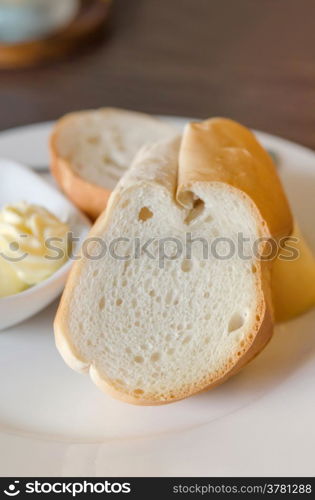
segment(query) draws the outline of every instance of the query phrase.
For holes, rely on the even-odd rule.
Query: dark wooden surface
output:
[[[114,0],[111,19],[103,41],[92,44],[71,58],[34,69],[0,72],[0,129],[56,118],[70,110],[110,105],[156,113],[200,117],[219,115],[232,117],[247,125],[292,139],[315,149],[315,0]]]

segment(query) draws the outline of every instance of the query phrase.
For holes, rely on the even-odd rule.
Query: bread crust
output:
[[[82,211],[94,221],[102,212],[106,207],[111,191],[111,190],[91,182],[83,178],[75,171],[71,159],[66,158],[60,154],[57,143],[58,137],[64,126],[68,126],[79,117],[93,113],[102,113],[107,114],[120,113],[122,121],[125,113],[127,113],[144,120],[148,120],[156,121],[157,127],[169,127],[170,134],[172,130],[174,136],[176,131],[169,125],[162,122],[145,114],[112,108],[103,108],[98,110],[89,110],[71,113],[66,115],[58,120],[51,134],[49,143],[51,172],[59,186],[69,199]]]
[[[63,158],[59,157],[53,145],[55,140],[55,134],[52,135],[51,142],[51,164],[50,162],[51,172],[58,184],[69,199],[83,212],[92,220],[95,220],[98,216],[106,207],[111,191],[100,186],[91,183],[78,176],[73,170],[70,162]]]
[[[158,405],[170,403],[210,389],[220,384],[236,373],[262,350],[272,337],[273,329],[273,316],[270,295],[270,264],[266,261],[258,261],[256,266],[257,302],[256,317],[251,329],[237,352],[216,374],[210,374],[207,381],[198,382],[193,386],[181,388],[181,392],[162,395],[154,394],[141,398],[123,392],[110,380],[98,371],[96,366],[83,359],[81,359],[71,341],[71,333],[68,328],[69,306],[73,290],[80,275],[81,269],[84,264],[82,260],[76,263],[72,270],[55,319],[55,331],[57,347],[65,360],[72,368],[81,372],[88,372],[95,383],[100,389],[116,398],[129,403],[140,405]],[[218,172],[216,180],[213,169],[209,176],[206,167],[204,150],[201,149],[202,162],[198,157],[198,150],[200,146],[200,138],[194,126],[186,131],[186,139],[181,143],[179,158],[179,181],[177,193],[179,203],[190,203],[189,199],[197,183],[218,183],[226,185],[229,190],[236,192],[249,204],[256,219],[261,236],[270,237],[269,224],[273,227],[275,233],[283,233],[285,226],[290,232],[290,223],[281,219],[281,227],[271,216],[271,221],[264,219],[255,202],[241,187],[240,182],[237,187]],[[94,236],[105,231],[111,214],[122,193],[125,189],[132,190],[140,182],[157,182],[163,185],[170,192],[170,181],[161,174],[161,170],[154,164],[146,181],[131,172],[128,173],[129,182],[122,180],[112,194],[107,209],[100,217],[92,229],[90,235]],[[190,170],[184,154],[184,150],[190,159]],[[175,144],[167,145],[167,149],[179,147]],[[284,211],[289,219],[290,212]],[[191,129],[194,137],[189,136]],[[160,157],[165,157],[165,152]],[[279,202],[284,202],[282,197]],[[230,168],[229,162],[226,168]],[[184,197],[188,191],[189,195]],[[202,139],[204,140],[203,130]]]
[[[190,192],[194,182],[199,181],[209,182],[214,181],[223,182],[235,187],[246,193],[255,203],[263,218],[267,223],[272,237],[279,238],[290,235],[293,229],[293,219],[289,204],[277,173],[276,168],[270,156],[263,148],[249,129],[229,119],[221,118],[213,118],[200,123],[189,123],[185,129],[179,155],[179,173],[177,195],[177,199],[183,206],[190,206],[192,202]]]

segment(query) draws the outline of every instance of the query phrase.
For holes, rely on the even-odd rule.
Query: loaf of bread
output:
[[[91,230],[90,256],[85,255],[74,265],[55,320],[56,344],[65,361],[75,370],[89,373],[94,382],[103,390],[127,402],[146,405],[169,403],[211,388],[226,380],[260,352],[272,336],[273,328],[270,282],[270,264],[251,251],[256,240],[267,241],[271,236],[278,238],[289,234],[292,228],[292,217],[285,195],[272,162],[251,132],[235,122],[224,119],[213,119],[187,125],[183,137],[144,147],[137,155],[130,170],[123,176],[111,196],[107,208]],[[245,260],[236,250],[239,234],[248,243]],[[186,243],[189,238],[192,243],[189,250]]]
[[[111,192],[120,178],[130,166],[135,155],[142,145],[176,136],[177,132],[172,126],[148,115],[135,112],[112,108],[105,108],[97,110],[82,111],[69,114],[57,121],[50,139],[51,171],[60,187],[74,204],[94,220],[104,210]]]

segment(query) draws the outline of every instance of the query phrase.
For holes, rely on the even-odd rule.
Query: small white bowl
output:
[[[0,159],[0,209],[7,204],[15,204],[21,201],[41,205],[47,209],[61,220],[69,225],[70,229],[75,237],[80,239],[74,245],[73,252],[76,254],[91,226],[90,221],[60,193],[46,182],[39,176],[26,167],[7,159]],[[62,267],[46,280],[15,295],[0,298],[0,330],[9,327],[26,319],[40,311],[60,295],[62,291],[72,264],[70,259]]]

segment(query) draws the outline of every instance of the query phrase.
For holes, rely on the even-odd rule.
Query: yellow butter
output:
[[[24,290],[28,286],[20,280],[12,267],[4,258],[0,256],[0,298],[18,293]]]
[[[7,205],[0,212],[0,247],[1,261],[0,276],[1,280],[0,289],[0,296],[11,295],[46,279],[59,269],[68,257],[68,237],[69,227],[43,207],[22,202],[15,205]]]
[[[303,237],[297,224],[296,223],[291,237],[298,239],[296,242],[288,241],[289,246],[295,249],[299,255],[297,259],[293,260],[282,260],[278,257],[273,264],[272,269],[272,294],[276,321],[287,321],[305,312],[309,309],[315,306],[315,258],[312,251]],[[286,250],[282,255],[289,255]]]

